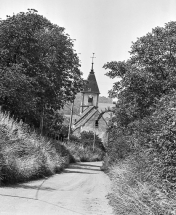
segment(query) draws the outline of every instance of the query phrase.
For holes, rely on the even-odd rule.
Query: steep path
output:
[[[108,204],[108,201],[105,196],[107,195],[110,190],[110,182],[108,177],[100,170],[101,162],[90,162],[88,163],[80,163],[71,165],[61,174],[54,175],[53,177],[47,178],[43,180],[39,180],[8,187],[0,187],[0,215],[45,215],[80,215],[78,214],[87,215],[112,215],[112,210]]]

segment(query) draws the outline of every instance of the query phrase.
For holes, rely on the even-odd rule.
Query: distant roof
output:
[[[88,83],[84,88],[82,92],[87,92],[100,94],[100,93],[96,79],[93,68],[93,64],[92,63],[92,68],[89,74],[88,79],[87,78]]]

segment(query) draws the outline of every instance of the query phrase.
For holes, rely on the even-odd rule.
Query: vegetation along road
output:
[[[106,196],[110,190],[110,182],[108,176],[101,171],[100,170],[101,162],[91,162],[87,163],[79,163],[70,165],[62,174],[57,174],[52,177],[26,183],[5,187],[0,187],[0,214],[2,215],[6,214],[11,215],[27,215],[31,214],[34,215],[43,214],[43,215],[47,214],[72,215],[81,214],[85,215],[89,214],[96,215],[108,215],[112,214],[112,209],[108,204],[108,200]]]

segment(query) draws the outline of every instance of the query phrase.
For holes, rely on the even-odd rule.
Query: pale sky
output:
[[[7,15],[13,15],[13,13],[26,12],[28,8],[37,9],[39,14],[44,16],[53,23],[65,28],[65,32],[69,34],[72,39],[76,39],[75,44],[75,49],[77,53],[80,53],[81,69],[84,78],[87,78],[91,68],[91,58],[93,51],[95,54],[94,69],[101,94],[101,96],[108,96],[108,90],[112,89],[112,84],[116,80],[112,80],[105,76],[106,71],[102,68],[105,63],[112,61],[127,60],[129,56],[129,53],[132,42],[135,42],[137,38],[143,36],[157,26],[164,26],[164,24],[170,21],[176,21],[176,0],[0,0],[0,18],[5,19]]]

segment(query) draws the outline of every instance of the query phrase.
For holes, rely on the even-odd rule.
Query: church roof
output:
[[[84,92],[95,93],[100,94],[100,93],[96,79],[93,68],[93,64],[92,63],[92,68],[90,72],[87,80],[88,82],[86,86],[84,88],[82,92]]]
[[[75,130],[80,127],[85,125],[89,120],[98,110],[97,109],[93,109],[90,113],[83,117],[81,117],[81,121],[80,119],[79,123],[75,124],[74,130]]]
[[[75,124],[78,124],[81,119],[85,117],[85,115],[87,115],[90,111],[91,113],[92,109],[96,108],[93,106],[89,106],[89,107],[85,109],[81,116],[76,122]]]
[[[77,122],[74,123],[74,127],[73,130],[75,130],[80,127],[85,125],[85,124],[98,110],[94,107],[96,106],[91,106],[87,108],[80,117],[77,121]]]

